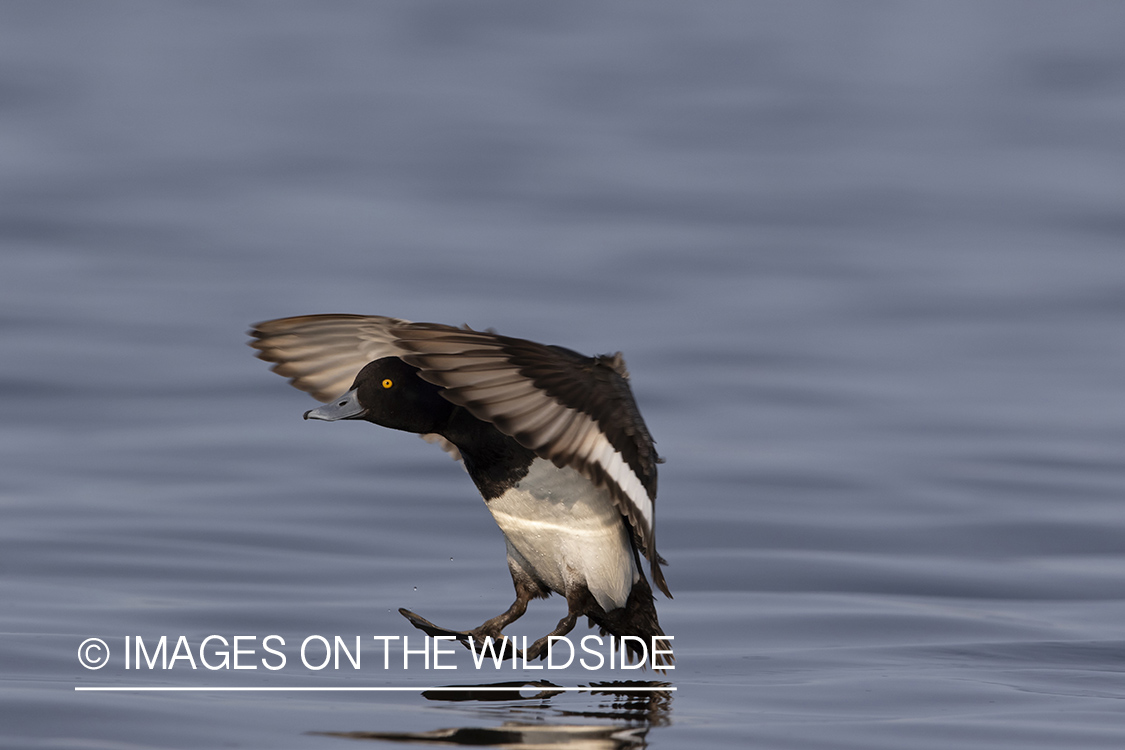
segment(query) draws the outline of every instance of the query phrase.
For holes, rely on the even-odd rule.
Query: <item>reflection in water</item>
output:
[[[557,706],[555,698],[575,694],[546,681],[517,681],[465,687],[459,691],[427,691],[422,694],[429,700],[456,703],[474,702],[493,704],[480,714],[491,716],[495,706],[506,720],[494,727],[466,726],[419,732],[378,732],[374,731],[318,732],[314,734],[352,739],[415,743],[514,748],[551,748],[556,747],[600,749],[644,748],[649,728],[667,724],[671,706],[671,691],[653,689],[670,687],[669,683],[627,681],[591,684],[588,690],[578,693],[588,699],[583,707]],[[574,723],[575,719],[596,720],[600,723]],[[511,720],[518,714],[522,720]]]
[[[363,739],[414,743],[501,747],[506,748],[542,748],[563,747],[595,750],[645,747],[646,727],[633,727],[533,724],[506,722],[498,727],[470,727],[443,729],[426,732],[370,732],[320,733],[325,735],[356,739]]]

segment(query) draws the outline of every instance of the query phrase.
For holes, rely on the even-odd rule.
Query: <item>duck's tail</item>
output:
[[[650,663],[654,668],[662,672],[675,662],[672,652],[673,641],[667,639],[660,625],[650,584],[642,573],[638,581],[634,584],[626,605],[607,613],[599,607],[588,613],[590,626],[598,626],[601,634],[616,637],[633,636],[621,642],[633,660]]]

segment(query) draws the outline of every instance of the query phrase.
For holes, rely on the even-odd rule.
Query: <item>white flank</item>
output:
[[[487,505],[511,548],[519,553],[518,565],[526,568],[553,590],[563,594],[577,583],[585,585],[603,609],[609,611],[624,606],[634,583],[639,578],[624,518],[615,506],[607,490],[596,486],[574,469],[556,467],[549,461],[535,458],[526,477],[501,496],[488,501]]]

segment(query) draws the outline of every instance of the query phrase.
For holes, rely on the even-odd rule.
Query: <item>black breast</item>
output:
[[[504,434],[491,424],[475,418],[463,408],[457,407],[448,428],[441,434],[455,445],[461,453],[464,465],[485,501],[498,497],[511,488],[528,474],[529,468],[536,455],[533,451],[522,446],[513,438]]]

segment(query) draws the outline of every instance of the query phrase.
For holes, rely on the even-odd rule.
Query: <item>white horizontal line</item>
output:
[[[675,686],[663,687],[584,687],[576,686],[570,687],[542,686],[529,684],[504,687],[498,686],[464,687],[434,686],[412,687],[407,686],[355,687],[313,686],[264,686],[260,687],[208,686],[177,687],[169,686],[75,686],[74,691],[105,692],[310,692],[408,692],[433,691],[454,692],[507,692],[527,690],[539,690],[545,692],[554,692],[565,691],[570,692],[591,691],[614,692],[665,692],[678,690]]]

